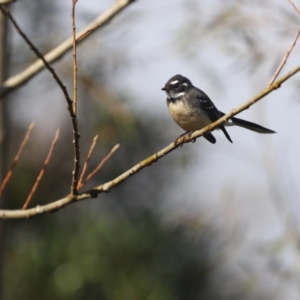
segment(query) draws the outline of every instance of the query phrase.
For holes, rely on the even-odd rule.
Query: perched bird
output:
[[[169,79],[168,81],[162,89],[167,93],[167,103],[169,111],[175,122],[183,129],[187,131],[185,134],[201,129],[212,123],[222,117],[224,113],[218,110],[208,96],[201,90],[193,85],[189,79],[181,75],[176,75]],[[266,128],[257,124],[234,117],[232,118],[218,127],[218,128],[222,130],[228,140],[232,143],[232,141],[224,126],[231,126],[235,125],[260,133],[275,133],[275,131]],[[203,135],[210,142],[214,144],[216,141],[215,137],[210,132]]]

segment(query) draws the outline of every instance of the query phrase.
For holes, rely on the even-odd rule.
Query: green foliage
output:
[[[116,300],[131,299],[221,299],[214,290],[209,280],[211,271],[211,253],[208,249],[212,246],[215,235],[207,229],[194,231],[183,226],[163,226],[156,217],[150,214],[142,214],[139,219],[119,217],[113,213],[105,214],[99,210],[99,216],[84,210],[80,214],[72,209],[67,209],[54,216],[40,217],[39,224],[45,224],[30,234],[24,221],[24,238],[16,237],[10,241],[9,250],[9,263],[6,267],[6,299],[109,299]]]

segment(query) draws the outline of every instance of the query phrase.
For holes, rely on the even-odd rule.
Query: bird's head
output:
[[[192,85],[191,81],[187,78],[183,76],[178,74],[169,79],[165,85],[162,89],[163,90],[167,93],[168,97],[168,98],[175,99],[180,98],[178,97],[184,96],[187,91],[192,87]]]

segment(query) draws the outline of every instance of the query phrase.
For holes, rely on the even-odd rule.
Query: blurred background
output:
[[[57,212],[26,220],[8,220],[1,223],[5,237],[1,244],[1,298],[6,300],[23,299],[104,299],[112,300],[167,299],[300,299],[299,203],[300,195],[300,143],[298,130],[300,124],[299,74],[239,116],[277,131],[275,135],[261,135],[239,128],[228,128],[233,144],[229,143],[222,132],[214,132],[217,142],[214,146],[200,137],[195,144],[186,144],[108,193],[100,194],[98,198],[71,205]],[[188,77],[198,87],[204,90],[220,110],[226,112],[246,101],[266,87],[299,29],[300,18],[288,1],[156,0],[135,1],[111,22],[78,46],[79,127],[81,134],[81,154],[84,161],[94,136],[100,134],[89,168],[93,169],[115,144],[120,143],[120,148],[85,188],[91,188],[112,179],[143,159],[174,141],[182,132],[168,114],[165,95],[161,89],[169,78],[178,73]],[[69,192],[73,159],[71,124],[64,97],[49,73],[44,70],[27,83],[6,97],[8,149],[6,168],[10,165],[31,121],[35,121],[36,125],[4,195],[6,209],[16,209],[22,206],[41,168],[57,127],[63,128],[61,135],[46,173],[30,206],[41,205],[63,197]],[[71,1],[23,0],[10,5],[13,14],[35,45],[45,54],[71,35]],[[37,59],[13,28],[9,27],[9,76],[15,75]],[[77,3],[77,30],[81,29],[115,2],[87,0]],[[72,56],[70,52],[52,66],[72,93]],[[282,74],[300,63],[299,45],[295,46]],[[300,2],[295,0],[295,4],[300,8]]]

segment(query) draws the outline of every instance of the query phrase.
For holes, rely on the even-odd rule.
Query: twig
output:
[[[35,125],[35,124],[33,121],[29,126],[27,130],[26,134],[22,142],[21,143],[17,153],[11,166],[2,183],[0,187],[0,198],[3,192],[13,173],[15,167],[24,148],[26,144],[29,139],[31,132]]]
[[[295,46],[300,34],[300,29],[299,29],[290,47],[286,53],[277,69],[274,74],[268,85],[268,86],[272,85],[278,76],[286,62],[290,54],[294,47]]]
[[[79,171],[80,156],[80,152],[79,141],[80,135],[78,129],[77,118],[72,106],[73,102],[70,97],[67,90],[66,86],[62,82],[58,76],[55,71],[45,59],[41,53],[33,44],[19,26],[8,10],[4,7],[0,5],[0,9],[10,20],[16,29],[17,31],[29,46],[34,53],[41,59],[45,66],[49,71],[61,89],[64,95],[67,102],[72,124],[73,129],[73,133],[74,141],[73,139],[74,149],[74,167],[72,172],[72,176],[71,193],[73,195],[77,194],[78,175]]]
[[[83,29],[76,34],[77,43],[82,41],[92,34],[98,29],[103,27],[105,25],[121,12],[135,0],[117,0],[111,7],[101,14],[93,21]],[[9,78],[4,82],[0,89],[0,96],[4,96],[18,87],[24,84],[34,76],[40,72],[45,66],[42,60],[40,59],[33,63],[24,70],[16,75]],[[73,39],[71,36],[62,43],[46,54],[44,56],[45,60],[50,64],[61,58],[64,54],[72,48],[73,43]]]
[[[72,0],[72,12],[71,16],[72,22],[72,27],[73,47],[73,110],[76,115],[77,109],[77,58],[76,53],[77,49],[76,32],[75,10],[75,7],[78,0]]]
[[[72,11],[71,15],[72,23],[72,36],[73,44],[72,42],[73,48],[73,112],[75,116],[76,126],[77,128],[77,121],[76,117],[77,107],[77,61],[76,52],[77,48],[76,33],[75,7],[78,0],[71,0],[72,2]],[[74,129],[73,134],[74,132],[74,138],[73,142],[74,146],[74,163],[73,167],[72,176],[71,193],[72,195],[76,195],[78,193],[77,189],[78,185],[78,180],[80,165],[80,153],[79,140],[80,136],[78,130],[76,133]]]
[[[69,195],[59,200],[54,201],[48,204],[25,210],[0,210],[0,219],[4,219],[8,218],[12,219],[21,218],[27,218],[53,211],[55,211],[68,205],[75,201],[80,201],[97,197],[97,194],[104,192],[109,192],[110,189],[119,185],[130,177],[136,174],[145,167],[149,166],[177,148],[183,143],[187,143],[201,136],[205,133],[213,130],[226,121],[254,104],[278,88],[290,78],[300,71],[300,65],[298,65],[271,85],[260,92],[254,97],[237,108],[232,110],[217,121],[200,130],[196,131],[190,136],[184,136],[179,139],[177,143],[174,142],[151,156],[140,162],[119,176],[112,180],[74,197]]]
[[[78,184],[78,185],[77,189],[79,190],[83,185],[82,183],[87,167],[88,164],[90,159],[95,146],[98,138],[98,136],[97,134],[94,138],[91,146],[88,153],[87,158],[83,166],[83,167]]]
[[[38,58],[40,58],[44,65],[49,71],[61,89],[68,103],[68,104],[72,106],[72,101],[69,96],[68,92],[65,85],[62,82],[58,76],[55,71],[45,59],[41,53],[33,44],[29,39],[26,34],[22,31],[20,27],[9,11],[8,9],[1,5],[0,6],[0,10],[9,18],[16,30],[18,32]]]
[[[300,15],[300,11],[296,6],[293,1],[289,0],[287,1],[292,5],[296,12]]]
[[[87,176],[85,180],[82,181],[80,188],[82,187],[96,174],[110,158],[120,146],[120,144],[116,144],[111,150],[101,161],[97,167]]]
[[[55,136],[52,142],[47,156],[45,160],[41,170],[30,192],[22,208],[22,210],[25,210],[28,206],[33,196],[36,191],[37,187],[38,187],[41,180],[49,163],[53,153],[55,147],[59,137],[60,131],[60,129],[58,129],[55,134]]]

